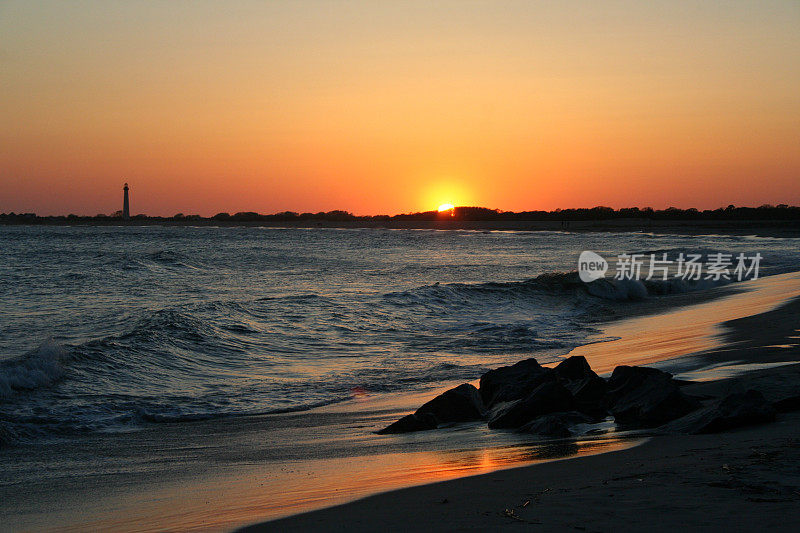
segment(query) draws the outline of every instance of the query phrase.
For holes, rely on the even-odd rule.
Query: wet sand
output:
[[[655,437],[641,446],[622,451],[519,468],[386,493],[344,505],[251,527],[244,531],[492,531],[497,530],[584,531],[796,531],[800,525],[800,448],[800,414],[783,415],[773,424],[723,434],[692,436]]]
[[[690,293],[646,301],[628,306],[628,312],[619,317],[623,319],[601,325],[602,331],[595,339],[617,338],[606,342],[593,342],[575,348],[569,355],[583,355],[598,374],[610,372],[618,365],[653,365],[671,371],[702,367],[709,361],[732,361],[750,357],[745,353],[729,354],[730,349],[742,347],[741,342],[749,342],[753,348],[787,344],[786,336],[793,328],[785,324],[783,332],[774,328],[783,319],[793,324],[791,310],[777,311],[759,318],[747,318],[767,313],[787,301],[800,295],[800,273],[792,272],[704,291],[701,296],[710,300],[690,303],[700,295]],[[663,305],[668,302],[674,306],[664,312]],[[773,358],[762,353],[757,358]],[[713,297],[722,293],[722,299]],[[768,349],[771,354],[776,350]]]

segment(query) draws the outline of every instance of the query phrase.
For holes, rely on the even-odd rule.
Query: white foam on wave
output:
[[[30,390],[49,385],[57,381],[65,374],[61,362],[66,354],[65,350],[59,345],[51,340],[47,340],[36,349],[19,358],[0,362],[0,399],[5,399],[21,390]]]
[[[645,299],[648,295],[647,289],[641,281],[637,280],[619,280],[601,279],[585,284],[586,291],[593,296],[607,300],[617,301],[638,300]]]
[[[729,284],[730,280],[686,280],[675,278],[664,280],[647,280],[605,278],[584,284],[586,291],[591,295],[605,300],[620,301],[642,300],[650,296],[654,296],[674,294],[705,290]]]

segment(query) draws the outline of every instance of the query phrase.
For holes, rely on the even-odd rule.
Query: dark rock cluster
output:
[[[599,422],[610,415],[622,429],[662,428],[666,431],[697,433],[721,431],[745,425],[767,422],[775,418],[775,408],[757,391],[733,394],[705,405],[698,399],[682,392],[680,385],[669,373],[653,368],[619,365],[608,379],[599,378],[583,356],[573,356],[566,359],[553,368],[542,367],[535,359],[526,359],[513,365],[490,370],[480,378],[479,389],[467,383],[449,390],[421,406],[415,413],[405,416],[377,433],[388,434],[434,429],[444,424],[481,420],[487,420],[489,428],[508,429],[555,438],[571,437],[570,428],[578,424]]]

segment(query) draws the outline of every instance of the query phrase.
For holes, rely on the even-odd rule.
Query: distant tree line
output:
[[[759,207],[738,207],[731,205],[713,210],[699,210],[695,208],[681,209],[674,207],[658,210],[648,207],[641,208],[635,207],[616,209],[602,206],[587,208],[557,209],[553,211],[528,211],[516,212],[495,210],[479,207],[456,207],[453,211],[453,218],[464,220],[506,220],[529,221],[562,221],[629,219],[676,220],[800,220],[800,207],[783,204],[775,206],[766,204]],[[407,215],[398,215],[413,217],[427,213]],[[438,212],[430,212],[435,216]]]
[[[470,206],[458,207],[445,212],[431,211],[395,215],[357,216],[342,210],[312,213],[301,213],[288,211],[272,214],[260,214],[255,212],[219,213],[211,217],[204,217],[194,214],[186,215],[179,213],[171,217],[153,217],[142,214],[132,216],[131,221],[142,223],[189,223],[193,222],[212,223],[304,223],[317,221],[322,222],[364,222],[377,223],[393,221],[424,221],[447,220],[474,221],[592,221],[622,219],[672,220],[800,220],[800,207],[781,204],[776,206],[744,207],[729,206],[712,210],[682,209],[671,207],[659,211],[649,207],[640,208],[636,207],[616,209],[600,206],[589,208],[559,209],[552,211],[528,211],[516,212]],[[38,216],[34,213],[11,213],[0,214],[0,224],[106,224],[121,221],[121,211],[111,215],[81,216],[72,214],[64,216]]]

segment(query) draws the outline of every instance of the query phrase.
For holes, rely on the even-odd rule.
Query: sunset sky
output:
[[[517,210],[596,206],[713,207],[729,205],[800,204],[800,3],[796,0],[740,2],[681,2],[343,1],[146,2],[105,0],[64,2],[0,1],[0,211],[95,215],[120,209],[123,182],[131,185],[132,213],[150,214],[348,210],[360,215],[431,210],[444,203]]]

